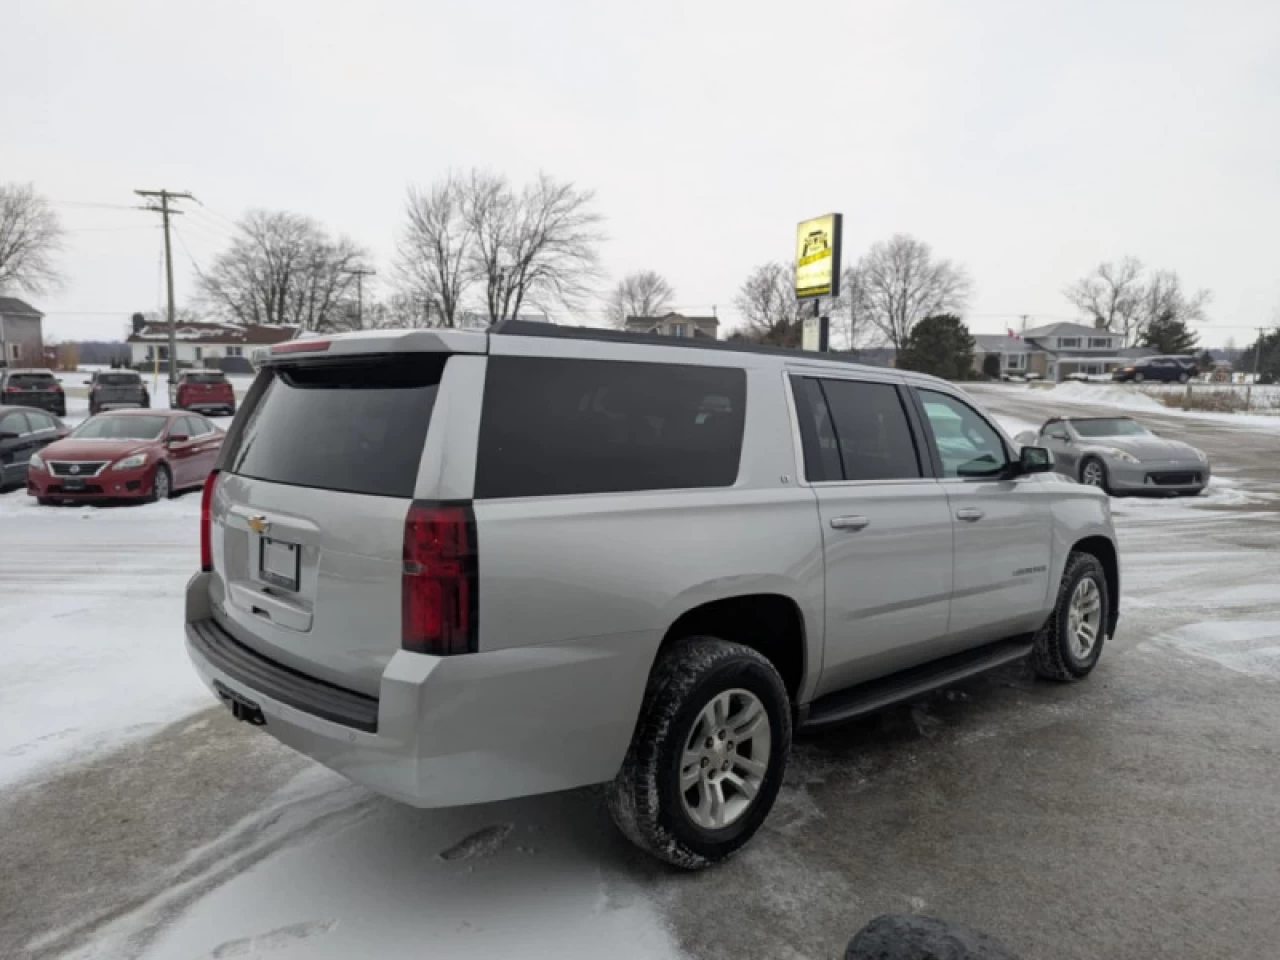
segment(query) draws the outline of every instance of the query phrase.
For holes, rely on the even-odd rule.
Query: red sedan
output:
[[[201,415],[179,411],[141,410],[106,411],[83,422],[68,435],[32,456],[27,472],[28,492],[43,505],[68,500],[138,499],[148,501],[163,499],[184,488],[200,487],[216,462],[225,433]]]

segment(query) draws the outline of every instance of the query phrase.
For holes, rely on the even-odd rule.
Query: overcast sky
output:
[[[207,264],[228,238],[231,220],[255,206],[304,212],[372,249],[380,272],[390,267],[407,184],[426,184],[451,168],[485,167],[523,180],[540,169],[594,189],[610,235],[603,258],[610,277],[649,267],[670,278],[682,309],[732,316],[731,300],[751,266],[792,255],[795,221],[832,210],[845,213],[845,260],[896,232],[909,232],[969,269],[977,287],[970,315],[975,332],[1002,331],[1024,313],[1039,321],[1073,316],[1060,289],[1101,260],[1131,254],[1213,291],[1211,344],[1273,319],[1280,297],[1280,2],[1186,2],[748,2],[371,2],[44,0],[4,4],[0,86],[0,181],[33,181],[58,207],[69,235],[64,292],[37,300],[54,335],[118,337],[129,312],[160,302],[160,235],[152,213],[71,204],[133,204],[133,188],[189,190],[204,203],[179,220],[175,262],[180,304],[192,293],[192,261]]]

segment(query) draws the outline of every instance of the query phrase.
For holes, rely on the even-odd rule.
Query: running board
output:
[[[870,713],[900,702],[911,700],[932,691],[1026,658],[1032,652],[1033,644],[1029,636],[1020,636],[959,653],[824,696],[813,702],[800,725],[807,728],[827,726]]]

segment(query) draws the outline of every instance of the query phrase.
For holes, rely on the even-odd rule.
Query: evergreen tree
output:
[[[950,380],[970,379],[973,374],[974,341],[965,323],[959,317],[952,314],[940,314],[923,318],[911,329],[897,358],[897,367],[922,372]]]

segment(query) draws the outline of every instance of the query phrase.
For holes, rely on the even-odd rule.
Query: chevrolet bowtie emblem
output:
[[[249,527],[256,533],[260,535],[265,533],[270,529],[271,523],[264,516],[256,515],[249,518],[248,523]]]

